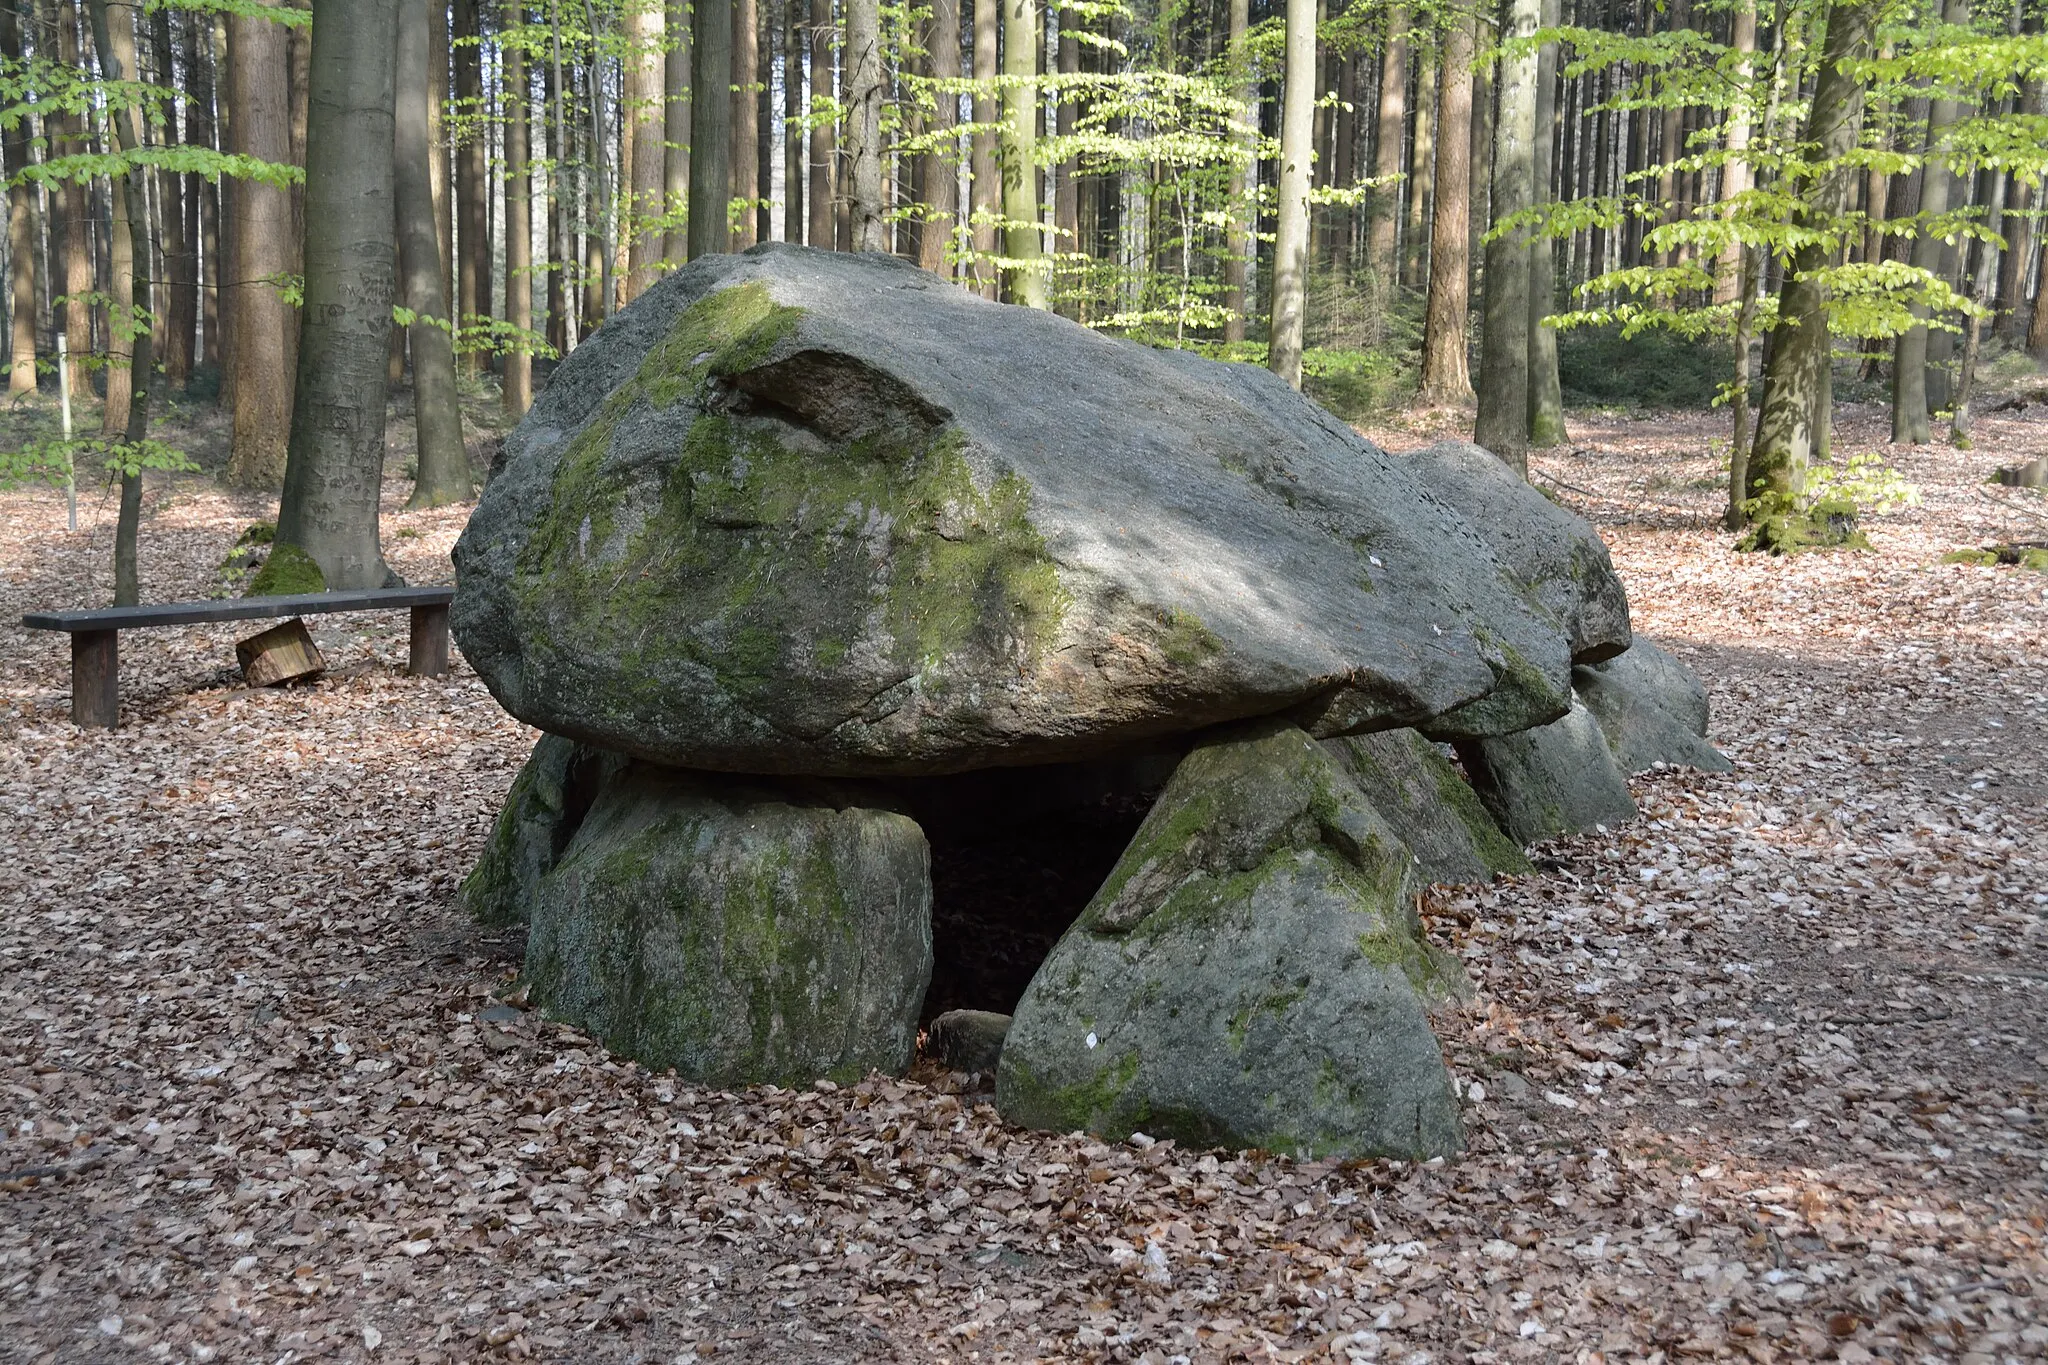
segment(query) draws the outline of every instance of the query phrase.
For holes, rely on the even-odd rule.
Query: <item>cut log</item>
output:
[[[323,672],[325,664],[302,619],[295,618],[236,644],[236,651],[246,679],[251,686],[273,686]]]
[[[2020,465],[1999,468],[1993,475],[1993,481],[2000,485],[2035,488],[2048,487],[2048,456],[2042,456]]]

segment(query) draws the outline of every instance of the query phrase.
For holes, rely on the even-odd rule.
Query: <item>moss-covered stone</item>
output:
[[[1420,877],[1427,882],[1463,883],[1488,881],[1496,874],[1521,875],[1532,870],[1522,850],[1502,834],[1474,792],[1439,747],[1414,730],[1395,730],[1325,741],[1325,746],[1412,853]]]
[[[1584,705],[1574,702],[1569,714],[1552,724],[1523,732],[1459,743],[1457,750],[1476,793],[1503,833],[1523,846],[1604,825],[1619,826],[1638,814],[1626,781],[1598,722]]]
[[[289,542],[276,542],[272,546],[265,563],[249,582],[246,596],[262,596],[307,594],[327,591],[324,576],[319,566],[310,555],[298,546]]]
[[[551,871],[579,827],[598,789],[626,765],[621,757],[553,735],[544,735],[516,776],[478,862],[462,883],[459,894],[463,907],[480,923],[494,927],[527,924],[541,878]]]
[[[998,1106],[1015,1123],[1120,1136],[1136,1130],[1196,1143],[1249,1146],[1319,1155],[1438,1155],[1461,1145],[1454,1102],[1425,1014],[1426,1005],[1470,992],[1458,963],[1425,941],[1416,915],[1413,858],[1324,748],[1290,725],[1264,722],[1231,728],[1184,759],[1117,867],[1035,976],[1011,1025],[998,1074]]]
[[[869,1070],[902,1071],[912,1060],[918,1013],[931,968],[929,855],[920,829],[904,815],[857,803],[860,794],[642,767],[608,777],[559,861],[537,882],[524,967],[532,998],[551,1015],[589,1030],[611,1050],[703,1083],[725,1086],[855,1078]]]

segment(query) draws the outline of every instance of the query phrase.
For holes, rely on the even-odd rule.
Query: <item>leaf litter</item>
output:
[[[521,1006],[516,939],[479,932],[451,901],[534,734],[504,715],[465,666],[441,681],[405,677],[403,618],[356,614],[311,623],[333,671],[311,686],[243,690],[232,668],[234,625],[133,633],[123,642],[124,728],[111,734],[71,728],[62,639],[8,625],[0,634],[0,1088],[0,1359],[27,1361],[1021,1361],[2022,1360],[2047,1359],[2048,785],[2048,574],[1940,563],[1955,547],[2027,538],[2027,519],[1978,488],[1989,466],[2044,443],[2048,422],[1983,419],[1978,452],[1890,451],[1926,503],[1872,523],[1873,554],[1734,557],[1717,528],[1709,420],[1585,417],[1536,471],[1600,526],[1630,587],[1637,625],[1702,671],[1735,773],[1656,772],[1636,782],[1641,821],[1542,848],[1535,877],[1430,893],[1430,931],[1464,955],[1480,997],[1439,1020],[1473,1149],[1459,1163],[1319,1162],[1017,1131],[999,1121],[983,1080],[932,1069],[843,1087],[715,1093],[643,1069]],[[106,521],[71,535],[48,494],[1,494],[0,603],[6,614],[106,600]],[[227,547],[263,507],[198,483],[153,484],[143,547],[146,600],[203,596]],[[392,484],[384,522],[393,562],[415,582],[442,581],[462,510],[407,514]],[[1852,411],[1842,446],[1880,415]]]

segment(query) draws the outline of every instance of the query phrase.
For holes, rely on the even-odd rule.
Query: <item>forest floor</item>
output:
[[[2037,1360],[2048,1348],[2048,573],[1941,563],[1956,547],[2048,538],[2040,500],[1980,485],[1989,468],[2048,448],[2042,409],[1982,420],[1977,451],[1887,451],[1926,503],[1871,523],[1872,553],[1737,557],[1716,525],[1718,417],[1575,416],[1572,445],[1536,465],[1610,540],[1642,630],[1705,675],[1731,775],[1660,771],[1637,782],[1640,821],[1545,848],[1537,876],[1435,895],[1431,931],[1465,955],[1481,996],[1440,1026],[1465,1102],[1471,1154],[1454,1164],[1314,1163],[1011,1130],[969,1080],[932,1071],[844,1088],[709,1093],[610,1059],[586,1037],[503,1003],[517,944],[480,935],[450,903],[534,734],[504,716],[465,666],[441,681],[405,677],[403,620],[361,615],[315,619],[333,671],[308,687],[240,689],[227,626],[144,632],[123,641],[124,727],[108,734],[69,726],[63,641],[12,625],[21,611],[105,601],[112,506],[94,500],[75,535],[47,491],[0,496],[0,1359],[749,1361],[1302,1360]],[[235,535],[268,508],[193,479],[152,485],[142,547],[146,599],[203,596]],[[391,558],[414,582],[440,582],[465,509],[407,514],[394,482],[384,521]],[[1850,409],[1836,449],[1874,447],[1882,414]],[[1426,435],[1421,417],[1377,435],[1396,449]]]

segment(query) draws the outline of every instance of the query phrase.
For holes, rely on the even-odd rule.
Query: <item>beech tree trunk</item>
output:
[[[1470,126],[1473,99],[1474,17],[1461,17],[1446,31],[1439,71],[1439,134],[1435,143],[1435,184],[1420,390],[1421,402],[1432,404],[1462,404],[1473,400],[1468,363],[1470,214],[1469,191]]]
[[[1255,265],[1256,245],[1254,230],[1257,212],[1253,191],[1257,183],[1257,90],[1249,75],[1250,59],[1244,48],[1249,25],[1249,0],[1228,0],[1228,46],[1232,62],[1240,64],[1247,75],[1238,93],[1239,117],[1245,126],[1230,173],[1229,222],[1223,271],[1223,305],[1230,313],[1225,323],[1225,341],[1238,344],[1245,340],[1248,307],[1247,282]]]
[[[1483,312],[1475,440],[1526,476],[1530,405],[1530,234],[1519,229],[1494,235],[1485,245]],[[1526,211],[1534,203],[1538,59],[1534,50],[1507,55],[1498,64],[1499,91],[1494,140],[1491,212],[1495,223]],[[1508,40],[1527,40],[1539,26],[1540,0],[1510,0]]]
[[[489,319],[492,293],[488,190],[488,137],[480,118],[484,112],[478,0],[453,0],[454,44],[452,48],[454,96],[458,113],[474,121],[455,150],[455,195],[460,248],[456,253],[456,299],[452,315],[458,327]],[[468,349],[457,360],[464,373],[475,374],[482,368],[483,352]]]
[[[1285,0],[1285,64],[1282,95],[1278,205],[1274,253],[1273,292],[1268,367],[1298,390],[1302,381],[1306,283],[1309,247],[1309,204],[1316,65],[1316,0]]]
[[[1402,282],[1413,288],[1426,280],[1426,260],[1430,239],[1430,213],[1434,202],[1436,121],[1429,80],[1433,57],[1426,49],[1418,53],[1415,86],[1415,107],[1412,114],[1412,154],[1410,160]]]
[[[732,199],[739,205],[731,233],[730,250],[741,251],[756,243],[756,202],[763,192],[757,175],[758,105],[754,84],[759,79],[758,0],[726,0],[731,12],[731,125],[729,157]]]
[[[664,258],[673,265],[689,258],[686,212],[689,201],[692,122],[691,74],[692,32],[687,0],[667,0],[664,32],[672,39],[664,59],[663,170],[664,190],[663,211],[668,217],[664,246]]]
[[[198,336],[193,348],[196,364],[217,366],[221,363],[219,293],[222,261],[219,227],[219,185],[195,174],[185,176],[191,241],[196,242],[199,258],[191,286],[194,297],[191,311]],[[216,148],[217,127],[214,115],[215,66],[213,28],[202,13],[185,15],[187,69],[193,92],[186,111],[186,139],[193,146]]]
[[[504,211],[506,320],[521,335],[532,329],[532,245],[529,83],[525,54],[516,44],[504,45],[501,77],[506,99],[504,142]],[[515,421],[524,415],[532,402],[532,356],[523,341],[517,341],[503,361],[502,400],[506,416]],[[522,22],[523,0],[506,0],[504,10],[507,26]]]
[[[305,318],[302,330],[290,450],[277,527],[277,544],[297,547],[317,563],[329,590],[384,587],[394,578],[381,556],[378,532],[386,405],[385,369],[394,285],[393,117],[395,105],[394,60],[399,0],[312,0],[312,61],[308,137]]]
[[[52,241],[62,261],[62,329],[66,339],[68,379],[74,400],[91,393],[89,362],[94,350],[91,302],[95,279],[91,250],[91,220],[88,194],[84,183],[68,178],[59,189],[51,190]],[[68,69],[81,69],[84,58],[75,6],[67,2],[56,4],[58,61]],[[55,157],[79,156],[89,150],[78,114],[61,112],[47,120]]]
[[[1777,321],[1772,332],[1757,429],[1746,469],[1750,492],[1788,501],[1802,492],[1805,471],[1816,446],[1825,442],[1815,427],[1829,415],[1815,401],[1823,390],[1831,349],[1824,298],[1819,284],[1804,276],[1827,263],[1826,244],[1810,243],[1797,250],[1780,285]],[[1817,79],[1802,141],[1815,146],[1822,162],[1837,162],[1857,145],[1865,91],[1852,67],[1869,56],[1881,0],[1845,0],[1830,11]],[[1809,191],[1811,208],[1803,217],[1817,228],[1845,210],[1853,175],[1839,168],[1823,176]]]
[[[138,154],[145,138],[138,110],[131,108],[108,111],[115,144],[127,165],[113,186],[118,207],[115,226],[124,229],[125,247],[115,258],[125,257],[131,267],[124,276],[117,270],[109,282],[116,291],[127,289],[130,315],[138,319],[153,313],[149,263],[147,173]],[[118,396],[110,379],[103,431],[132,447],[146,438],[150,377],[153,366],[151,329],[141,326],[132,340],[130,378]],[[115,547],[115,607],[140,603],[138,542],[142,483],[140,470],[131,466],[122,470]],[[124,8],[119,17],[110,17],[108,0],[87,0],[103,75],[110,81],[139,80],[133,10]]]
[[[817,117],[809,133],[807,201],[808,244],[825,250],[835,246],[834,183],[836,140],[832,121]],[[833,98],[833,76],[832,47],[836,30],[833,24],[831,0],[810,0],[809,67],[810,108],[814,117],[822,114]]]
[[[626,167],[623,219],[628,235],[628,265],[624,292],[629,301],[645,291],[658,278],[664,238],[659,222],[663,209],[665,181],[663,40],[665,19],[659,3],[645,3],[629,13],[626,65],[629,92],[622,112],[631,130],[631,154]]]
[[[1893,442],[1927,443],[1931,438],[1929,418],[1929,330],[1924,324],[1911,327],[1896,338],[1894,354],[1892,436]],[[1941,150],[1960,111],[1955,101],[1937,98],[1930,101],[1926,130],[1927,159],[1923,168],[1919,213],[1929,218],[1948,212],[1952,175]],[[1946,246],[1937,234],[1923,231],[1914,240],[1910,260],[1914,268],[1942,274]],[[1945,0],[1942,17],[1946,24],[1968,24],[1968,0]],[[1915,317],[1927,317],[1927,309],[1916,305],[1913,310]]]
[[[35,365],[37,306],[34,231],[34,190],[20,175],[31,162],[31,124],[27,116],[0,137],[0,173],[8,184],[8,242],[11,279],[10,322],[9,394],[33,393],[37,386]],[[0,9],[0,58],[16,62],[23,56],[18,11],[9,6]]]
[[[852,249],[861,252],[888,252],[889,246],[882,187],[881,112],[883,85],[879,0],[845,0],[846,42],[844,53],[846,121]]]
[[[429,141],[428,105],[433,88],[428,69],[428,26],[435,20],[430,7],[438,0],[400,0],[395,85],[393,171],[396,202],[399,266],[406,304],[416,317],[406,329],[412,367],[418,470],[408,508],[434,507],[464,499],[473,489],[463,444],[446,280],[441,276],[430,168],[437,151]]]
[[[300,267],[289,190],[249,178],[223,181],[227,203],[228,270],[221,287],[228,336],[232,429],[226,479],[235,486],[270,489],[281,487],[292,423],[294,361],[300,319],[282,292],[284,278]],[[288,30],[281,24],[257,15],[230,14],[226,101],[233,114],[229,123],[231,151],[273,163],[291,161]]]
[[[1720,201],[1726,206],[1753,186],[1750,168],[1744,157],[1751,140],[1751,108],[1746,98],[1738,98],[1729,111],[1726,143],[1730,158],[1721,169]],[[1746,76],[1752,71],[1757,39],[1756,0],[1738,0],[1732,21],[1731,45],[1740,55],[1741,73]],[[1732,244],[1722,251],[1717,267],[1715,293],[1716,303],[1734,302],[1743,279],[1743,252],[1740,244]]]
[[[1373,175],[1377,179],[1392,180],[1372,192],[1372,211],[1367,248],[1369,265],[1383,283],[1390,284],[1397,278],[1398,264],[1396,253],[1400,222],[1401,188],[1397,179],[1404,166],[1404,152],[1409,15],[1406,5],[1397,4],[1388,10],[1386,40],[1382,53]]]
[[[783,163],[784,167],[784,198],[783,237],[790,243],[803,243],[805,232],[806,151],[803,125],[802,36],[803,0],[782,0],[784,57],[782,66],[784,129]]]
[[[922,195],[928,207],[920,236],[920,266],[950,279],[953,270],[947,257],[959,215],[957,157],[941,150],[926,154],[922,175]],[[939,82],[957,80],[961,74],[961,42],[959,0],[933,0],[929,43],[931,76]],[[945,138],[945,146],[950,148],[956,139],[950,134],[958,123],[958,93],[940,92],[931,120],[932,134]]]
[[[1002,177],[1005,255],[1011,263],[1006,281],[1010,302],[1041,309],[1049,308],[1049,278],[1045,268],[1040,220],[1036,139],[1039,110],[1038,58],[1040,46],[1038,0],[1002,0],[1004,8]]]
[[[1551,448],[1566,442],[1556,331],[1542,322],[1555,308],[1555,238],[1536,234],[1529,243],[1529,441],[1531,448]],[[1551,202],[1556,104],[1557,43],[1543,43],[1537,59],[1535,138],[1533,152],[1533,201],[1539,205]],[[1559,24],[1560,0],[1541,0],[1540,25],[1548,29]]]
[[[1002,180],[997,167],[997,126],[1002,116],[997,85],[1002,6],[1007,0],[974,0],[972,76],[976,84],[971,107],[975,126],[970,149],[970,183],[973,220],[974,273],[984,297],[998,298],[998,276],[991,262],[998,248],[994,220],[1002,215]]]
[[[169,386],[183,387],[189,379],[193,361],[197,263],[188,226],[187,200],[190,192],[186,177],[161,171],[154,177],[158,202],[162,290],[156,296],[161,302],[160,323],[161,345],[155,348]],[[161,8],[150,15],[152,49],[160,83],[171,84],[175,49],[171,11]],[[167,105],[164,141],[169,145],[183,143],[175,107]],[[182,102],[189,118],[192,100],[188,95]]]
[[[733,100],[730,93],[733,29],[732,0],[694,0],[692,7],[692,154],[690,164],[687,246],[689,258],[729,251],[732,241],[729,212]]]

